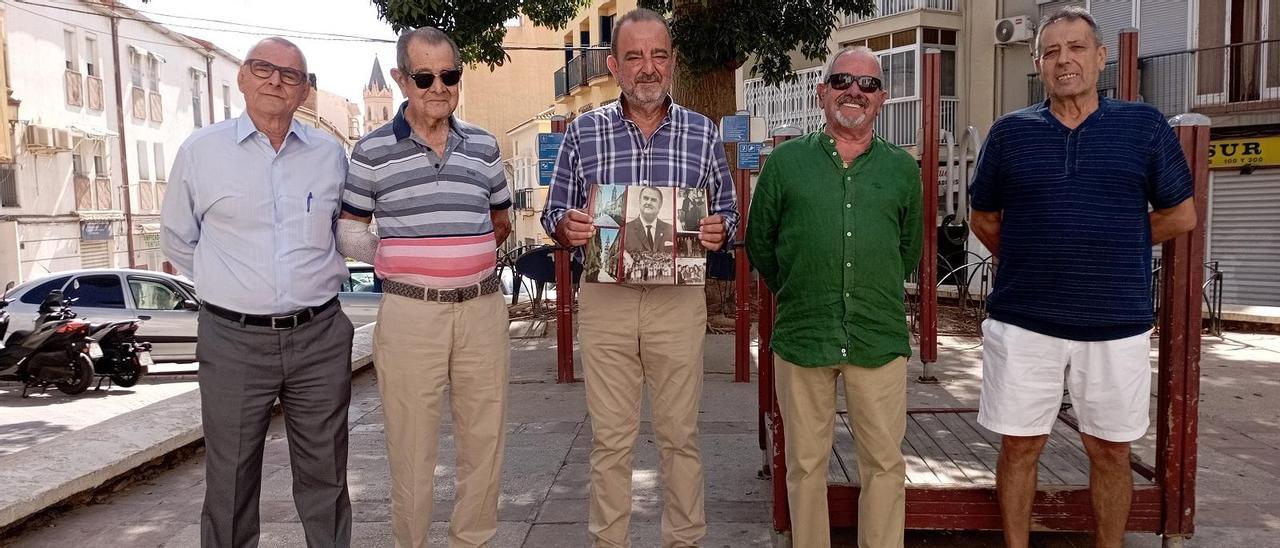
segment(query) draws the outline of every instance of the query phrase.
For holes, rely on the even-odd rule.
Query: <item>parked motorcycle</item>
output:
[[[98,388],[100,388],[103,380],[108,379],[116,385],[127,388],[135,385],[145,375],[154,363],[150,355],[151,343],[136,340],[136,334],[141,324],[138,319],[91,325],[90,338],[98,343],[102,350],[102,357],[94,361],[95,374],[99,377]]]
[[[102,356],[102,348],[89,337],[91,324],[76,318],[59,289],[50,292],[39,307],[39,315],[32,330],[16,330],[9,335],[0,351],[0,380],[14,380],[24,383],[22,398],[28,397],[30,389],[37,388],[43,391],[50,385],[71,396],[84,392],[94,380],[94,367],[93,360]],[[10,301],[0,299],[0,339],[7,332],[11,316],[5,309]]]

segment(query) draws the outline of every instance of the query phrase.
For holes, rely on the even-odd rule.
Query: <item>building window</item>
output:
[[[77,148],[72,154],[73,175],[77,177],[87,177],[91,174],[88,171],[88,166],[84,157]]]
[[[159,93],[159,63],[160,65],[159,59],[153,55],[148,55],[147,60],[147,69],[148,67],[147,78],[148,90],[154,93]]]
[[[143,60],[142,54],[138,51],[131,48],[131,82],[133,87],[141,88],[143,84],[142,76],[143,74],[143,70],[142,66]]]
[[[0,165],[0,207],[19,207],[16,174],[16,169],[12,163],[7,165]]]
[[[64,30],[65,67],[69,71],[78,71],[78,56],[75,30]]]
[[[151,179],[150,174],[150,163],[148,159],[148,144],[144,141],[140,140],[136,142],[137,153],[138,181],[148,181]]]
[[[167,168],[165,164],[165,157],[163,143],[159,142],[155,142],[153,150],[154,152],[153,157],[155,169],[155,180],[160,181],[165,181],[167,178]]]
[[[201,111],[202,102],[201,89],[202,73],[192,68],[191,77],[192,109],[194,126],[198,128],[203,126],[203,117]]]
[[[915,97],[916,60],[917,48],[913,47],[902,51],[895,51],[881,54],[879,58],[887,90],[890,98]]]
[[[92,34],[86,34],[85,41],[86,72],[88,76],[99,77],[100,67],[98,63],[98,50],[96,37]]]
[[[223,109],[224,113],[224,120],[230,119],[232,117],[231,94],[231,90],[230,86],[224,84],[222,87]]]
[[[109,159],[107,155],[107,148],[105,140],[94,141],[94,166],[95,176],[99,178],[105,178],[110,177],[110,170]]]
[[[606,45],[611,44],[613,27],[616,14],[609,15],[604,15],[600,16],[600,45]]]

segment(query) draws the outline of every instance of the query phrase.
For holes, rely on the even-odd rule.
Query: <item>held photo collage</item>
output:
[[[706,190],[671,187],[597,184],[592,186],[588,199],[588,212],[597,231],[587,245],[583,274],[585,282],[654,285],[704,285],[706,273],[706,252],[699,240],[699,221],[708,215]]]

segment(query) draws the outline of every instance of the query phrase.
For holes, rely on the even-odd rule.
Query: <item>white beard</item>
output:
[[[867,121],[867,115],[865,110],[855,118],[850,118],[837,109],[834,116],[837,123],[843,127],[848,129],[852,129],[860,127]]]

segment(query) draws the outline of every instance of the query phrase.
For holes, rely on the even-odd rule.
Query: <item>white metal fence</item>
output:
[[[821,128],[824,122],[823,115],[815,94],[816,86],[823,79],[822,66],[796,71],[797,79],[794,83],[784,83],[778,86],[766,86],[762,79],[752,79],[744,81],[744,89],[747,110],[754,116],[764,118],[768,128],[772,129],[785,124],[797,126],[804,132],[810,132]]]

